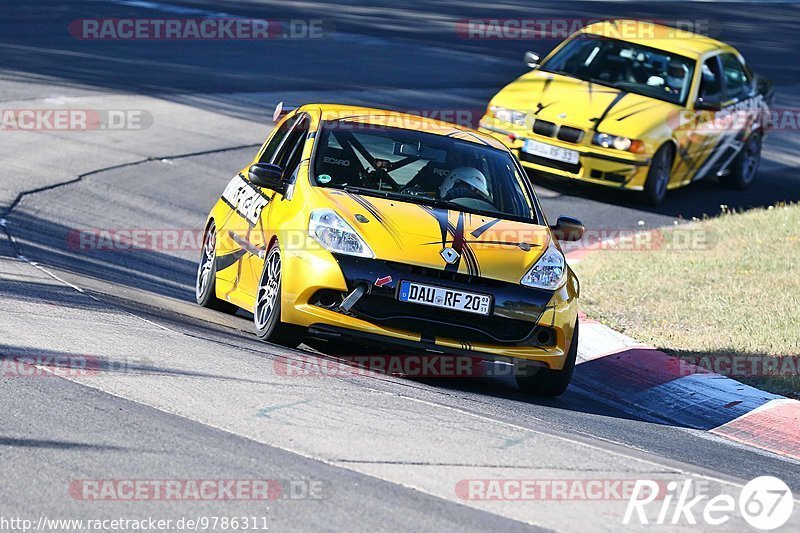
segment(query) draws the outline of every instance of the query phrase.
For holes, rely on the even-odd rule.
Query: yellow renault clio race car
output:
[[[230,312],[238,307],[253,313],[257,336],[271,342],[295,347],[307,333],[397,346],[417,353],[446,354],[512,362],[518,385],[524,390],[553,397],[565,391],[575,365],[578,337],[577,312],[578,280],[566,263],[557,239],[578,240],[584,231],[580,221],[562,216],[553,228],[547,224],[532,187],[518,161],[504,145],[493,138],[451,124],[393,112],[344,106],[314,104],[300,107],[282,118],[250,164],[230,180],[208,217],[196,284],[196,299],[200,305]]]
[[[600,22],[588,25],[559,45],[539,64],[538,54],[527,52],[525,61],[534,70],[513,81],[492,98],[478,130],[497,136],[517,154],[523,165],[535,173],[642,192],[645,200],[653,206],[662,202],[667,191],[713,175],[732,188],[746,188],[754,179],[759,163],[766,115],[774,93],[771,82],[750,72],[742,56],[733,47],[704,36],[652,23],[627,20]]]

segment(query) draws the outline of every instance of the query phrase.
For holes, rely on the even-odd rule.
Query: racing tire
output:
[[[206,229],[203,240],[200,259],[197,271],[195,288],[196,301],[200,306],[230,314],[235,313],[238,307],[235,305],[217,298],[215,290],[217,269],[216,266],[216,228],[214,220],[211,220]]]
[[[571,344],[563,367],[560,371],[537,366],[528,365],[523,361],[515,362],[514,372],[517,386],[522,392],[545,397],[556,397],[565,392],[572,378],[576,362],[579,336],[579,327],[576,321]]]
[[[645,202],[649,205],[655,207],[662,203],[666,195],[670,176],[674,158],[674,147],[670,144],[663,144],[656,152],[652,159],[644,187],[643,193]]]
[[[748,139],[745,145],[741,151],[736,157],[728,174],[719,177],[720,182],[725,186],[733,189],[742,190],[748,187],[753,181],[757,172],[761,160],[762,140],[761,132],[753,132]]]
[[[305,328],[281,321],[281,297],[282,259],[279,244],[276,240],[267,253],[257,292],[253,313],[256,332],[257,336],[266,341],[288,347],[298,347],[306,332]]]

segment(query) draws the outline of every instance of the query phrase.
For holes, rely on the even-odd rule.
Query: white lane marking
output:
[[[135,314],[132,312],[120,308],[109,302],[102,300],[78,286],[67,281],[35,262],[20,254],[18,258],[42,272],[53,279],[98,302],[113,308],[118,311],[163,330],[178,333],[178,331]]]

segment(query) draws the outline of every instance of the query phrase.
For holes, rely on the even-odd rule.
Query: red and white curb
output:
[[[581,330],[576,373],[581,378],[574,385],[602,402],[649,421],[705,430],[715,435],[800,461],[800,401],[790,399],[749,386],[730,378],[691,364],[631,338],[581,314]],[[585,251],[566,254],[570,263],[574,264],[586,255]]]

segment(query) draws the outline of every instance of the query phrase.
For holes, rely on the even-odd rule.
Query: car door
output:
[[[239,290],[249,298],[255,298],[263,268],[265,256],[273,235],[277,234],[277,227],[271,227],[281,219],[279,211],[287,208],[286,202],[290,202],[290,194],[284,197],[274,191],[252,185],[271,201],[263,209],[255,227],[240,237],[243,245],[249,252],[242,257],[242,272],[239,282]],[[296,176],[310,128],[310,118],[304,113],[296,118],[287,134],[272,155],[265,151],[259,162],[267,162],[283,168],[282,179],[291,184]]]
[[[759,121],[763,103],[763,97],[757,93],[752,75],[738,55],[728,52],[720,54],[723,77],[727,99],[720,114],[728,115],[726,120],[730,123],[730,129],[724,143],[720,145],[718,159],[714,170],[723,174],[743,148],[748,134]]]
[[[253,232],[257,224],[252,220],[247,220],[243,204],[245,195],[252,202],[256,191],[260,195],[263,191],[250,184],[246,174],[249,166],[236,174],[226,187],[222,195],[222,201],[226,203],[230,211],[225,219],[217,221],[218,272],[217,277],[228,292],[229,298],[245,308],[248,304],[237,299],[237,291],[242,274],[242,260],[248,253],[246,245],[248,235]],[[278,123],[252,163],[261,162],[270,162],[287,137],[297,120],[295,116],[286,116]]]
[[[712,170],[718,159],[716,155],[718,147],[724,140],[728,134],[729,125],[725,116],[720,110],[726,103],[726,94],[719,54],[704,59],[698,73],[699,79],[697,94],[695,100],[692,120],[688,122],[685,129],[684,148],[685,152],[688,156],[686,163],[686,175],[694,180],[702,178]]]

